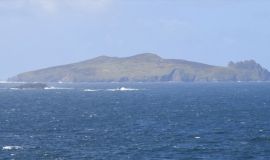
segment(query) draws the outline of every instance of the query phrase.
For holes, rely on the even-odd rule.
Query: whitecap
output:
[[[9,82],[6,81],[0,81],[0,84],[5,84]]]
[[[21,84],[26,82],[19,82],[5,81],[0,81],[0,84]]]
[[[19,146],[5,146],[1,148],[3,149],[1,150],[16,150],[23,149],[23,147]]]
[[[135,88],[131,88],[119,87],[121,88],[111,89],[107,89],[107,91],[136,91],[140,90]]]
[[[18,88],[10,88],[10,90],[21,90]]]
[[[48,90],[72,90],[74,88],[67,88],[55,87],[51,86],[53,87],[46,87],[43,89]]]
[[[84,89],[83,91],[88,92],[95,92],[100,90],[98,90],[88,89]]]
[[[90,128],[88,129],[86,130],[88,131],[94,131],[95,129]]]

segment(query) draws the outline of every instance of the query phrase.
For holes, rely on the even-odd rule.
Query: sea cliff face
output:
[[[9,79],[9,81],[38,82],[116,82],[154,82],[165,81],[188,82],[214,82],[219,81],[223,82],[232,81],[270,81],[270,72],[252,60],[234,63],[235,62],[230,62],[227,67],[214,66],[195,62],[175,59],[164,59],[154,54],[146,53],[124,58],[102,56],[82,62],[66,65],[48,68],[24,73],[18,75]]]

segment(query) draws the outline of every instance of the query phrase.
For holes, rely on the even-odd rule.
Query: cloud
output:
[[[0,9],[11,10],[32,10],[45,12],[50,13],[55,13],[60,12],[64,9],[67,9],[72,11],[87,12],[95,12],[102,11],[112,4],[110,3],[114,0],[0,0]]]

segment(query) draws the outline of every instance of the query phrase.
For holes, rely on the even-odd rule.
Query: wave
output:
[[[99,90],[87,89],[82,90],[86,92],[96,92],[101,90]]]
[[[18,88],[8,88],[11,90],[21,90]]]
[[[5,84],[10,82],[4,81],[0,81],[0,84]]]
[[[107,91],[138,91],[139,89],[134,88],[130,88],[120,87],[122,88],[111,89],[107,89]]]
[[[0,84],[24,84],[28,82],[22,82],[8,81],[0,81]]]
[[[20,146],[5,146],[1,148],[3,149],[1,150],[19,150],[24,148]]]
[[[43,89],[48,90],[71,90],[75,88],[67,88],[55,87],[51,86],[53,87],[46,87]]]

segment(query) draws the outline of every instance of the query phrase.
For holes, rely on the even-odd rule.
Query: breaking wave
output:
[[[107,89],[107,91],[138,91],[139,89],[134,88],[130,88],[120,87],[122,88],[111,89]]]
[[[1,150],[16,150],[23,149],[23,147],[19,146],[5,146],[1,148],[3,149]]]
[[[21,90],[18,88],[8,88],[11,90]]]
[[[46,87],[43,89],[48,90],[71,90],[75,88],[68,88],[54,87]]]
[[[101,91],[99,90],[89,89],[84,89],[83,91],[88,92],[92,92]]]

